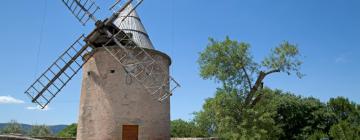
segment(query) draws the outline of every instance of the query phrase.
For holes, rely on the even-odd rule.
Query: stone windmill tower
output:
[[[96,19],[94,15],[99,8],[92,0],[62,0],[63,2],[79,21],[84,25],[90,20],[96,22],[96,28],[87,36],[82,35],[24,92],[31,97],[33,103],[37,103],[41,108],[45,108],[49,103],[82,67],[83,75],[80,103],[77,139],[84,140],[114,139],[133,140],[141,139],[158,140],[166,140],[170,139],[170,97],[174,89],[180,86],[169,74],[169,67],[171,63],[170,57],[164,53],[155,50],[143,25],[138,15],[135,10],[142,1],[131,0],[121,1],[117,1],[109,8],[116,11],[112,16],[102,21]]]

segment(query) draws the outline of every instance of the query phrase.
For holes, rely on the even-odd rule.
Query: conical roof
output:
[[[153,45],[142,23],[140,18],[135,10],[133,10],[127,18],[123,21],[124,17],[128,15],[128,14],[133,8],[133,7],[130,3],[130,5],[126,7],[126,9],[120,13],[118,19],[115,20],[114,24],[124,31],[126,33],[131,33],[133,37],[133,40],[137,43],[139,47],[151,49],[154,49]]]

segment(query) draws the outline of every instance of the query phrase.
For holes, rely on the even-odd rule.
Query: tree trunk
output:
[[[252,107],[261,99],[262,95],[257,96],[254,101],[253,98],[256,93],[259,89],[259,87],[263,87],[263,81],[267,75],[274,73],[280,72],[280,70],[276,69],[278,70],[273,70],[266,72],[260,71],[259,75],[256,81],[254,86],[251,89],[245,100],[245,102],[244,106],[247,107]]]
[[[249,104],[250,105],[251,102],[253,97],[258,90],[258,89],[260,86],[266,75],[266,73],[262,71],[259,74],[259,75],[255,83],[255,84],[251,89],[245,100],[245,104],[244,104],[246,108]]]

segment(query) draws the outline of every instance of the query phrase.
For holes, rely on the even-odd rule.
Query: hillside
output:
[[[49,126],[53,133],[56,134],[62,130],[66,127],[68,126],[66,125],[53,125]],[[24,131],[28,132],[31,128],[32,125],[26,124],[21,124],[22,127]],[[0,123],[0,129],[4,128],[7,124],[8,123]]]

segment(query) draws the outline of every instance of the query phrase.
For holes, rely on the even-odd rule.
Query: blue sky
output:
[[[303,55],[304,64],[302,70],[307,76],[300,80],[295,77],[284,74],[274,74],[264,82],[267,86],[293,92],[303,96],[313,96],[325,101],[332,97],[345,96],[360,104],[360,77],[359,73],[360,69],[360,1],[356,0],[271,0],[225,0],[221,1],[209,0],[145,0],[138,11],[154,45],[157,49],[166,53],[172,57],[173,63],[171,67],[173,76],[181,83],[182,88],[178,89],[172,97],[171,110],[171,119],[181,118],[187,120],[192,119],[192,113],[200,110],[205,99],[214,95],[215,89],[218,85],[212,81],[202,80],[199,76],[199,69],[196,62],[199,52],[205,49],[209,36],[221,40],[227,35],[234,39],[252,44],[252,54],[258,62],[267,55],[271,48],[285,40],[298,45]],[[65,7],[60,0],[53,1],[37,0],[3,0],[0,6],[0,37],[1,45],[0,66],[0,122],[7,122],[12,119],[29,124],[69,124],[77,121],[81,79],[81,74],[77,75],[49,106],[48,110],[42,111],[35,109],[23,92],[45,68],[81,34],[88,33],[93,27],[92,22],[85,27],[81,26]],[[102,19],[111,13],[106,9],[112,1],[96,0],[102,8],[99,18]]]

